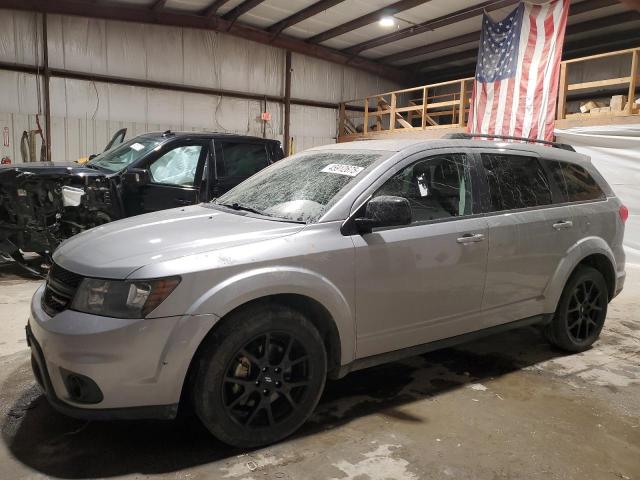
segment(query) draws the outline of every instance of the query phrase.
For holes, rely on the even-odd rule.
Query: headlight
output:
[[[85,278],[81,283],[72,302],[71,309],[78,311],[97,315],[121,318],[144,318],[167,298],[180,282],[180,278],[176,277],[144,281],[126,281]]]

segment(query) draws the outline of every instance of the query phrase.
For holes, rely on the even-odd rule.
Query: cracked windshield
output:
[[[281,161],[260,172],[214,201],[215,204],[238,210],[242,210],[294,222],[312,223],[318,220],[356,178],[361,177],[364,171],[383,155],[376,152],[360,153],[312,152],[302,153]]]

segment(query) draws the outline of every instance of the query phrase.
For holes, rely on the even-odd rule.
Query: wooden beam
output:
[[[594,88],[599,88],[609,86],[618,85],[622,85],[630,83],[632,77],[621,77],[619,78],[615,78],[603,80],[594,81],[570,84],[566,87],[568,91],[582,90]]]
[[[557,112],[556,119],[564,119],[566,116],[566,105],[568,86],[568,78],[567,69],[568,67],[566,63],[561,63],[560,68],[559,90],[558,95]]]
[[[632,58],[630,74],[630,79],[629,92],[627,98],[628,98],[627,113],[632,115],[633,111],[635,102],[635,92],[637,84],[638,71],[638,67],[640,60],[640,54],[639,50],[635,50],[632,54]]]
[[[266,0],[246,0],[231,10],[223,16],[224,19],[232,23],[234,22],[241,16],[265,1]]]
[[[215,16],[217,12],[222,6],[230,1],[231,0],[215,0],[212,2],[203,10],[201,15],[205,17],[211,17]]]
[[[508,6],[517,4],[518,0],[488,0],[481,4],[465,8],[431,20],[366,41],[343,50],[345,53],[356,54],[383,45],[401,40],[406,38],[453,24],[482,14],[484,10],[491,11]]]
[[[320,43],[343,34],[378,21],[385,16],[392,16],[400,12],[429,2],[431,0],[401,0],[393,4],[377,10],[328,30],[312,37],[306,40],[311,43]]]
[[[98,18],[132,22],[195,28],[223,32],[243,39],[265,44],[339,64],[362,70],[399,82],[406,82],[412,77],[408,72],[361,57],[355,58],[337,50],[317,45],[312,45],[293,37],[281,35],[275,39],[265,30],[237,22],[233,23],[219,17],[206,17],[198,14],[177,12],[165,9],[157,11],[152,11],[143,6],[121,3],[91,4],[78,0],[58,0],[54,1],[40,0],[0,0],[0,8],[41,12],[64,15],[75,15],[92,18]]]
[[[270,26],[267,30],[275,36],[279,35],[284,30],[311,17],[316,15],[336,5],[345,1],[346,0],[320,0],[313,4]]]

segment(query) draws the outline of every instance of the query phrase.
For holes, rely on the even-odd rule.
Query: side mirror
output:
[[[406,198],[395,196],[380,196],[372,199],[367,203],[364,217],[355,219],[356,225],[360,233],[371,233],[372,229],[378,227],[385,227],[407,225],[411,223],[412,219],[411,208],[409,202]]]
[[[125,172],[123,176],[123,180],[126,184],[143,186],[150,182],[150,178],[148,170],[139,168],[130,168]]]

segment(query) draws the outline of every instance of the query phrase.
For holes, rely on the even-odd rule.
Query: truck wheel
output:
[[[552,321],[546,328],[545,332],[550,342],[561,349],[571,352],[580,352],[589,348],[598,338],[605,322],[609,295],[605,279],[599,271],[593,268],[585,266],[579,266],[567,282],[564,289]]]
[[[317,405],[325,384],[327,365],[326,352],[318,330],[300,313],[287,307],[271,304],[260,304],[235,312],[207,341],[198,359],[197,370],[193,387],[193,399],[196,413],[209,431],[220,440],[232,446],[247,448],[262,446],[276,442],[290,435],[304,423]]]

